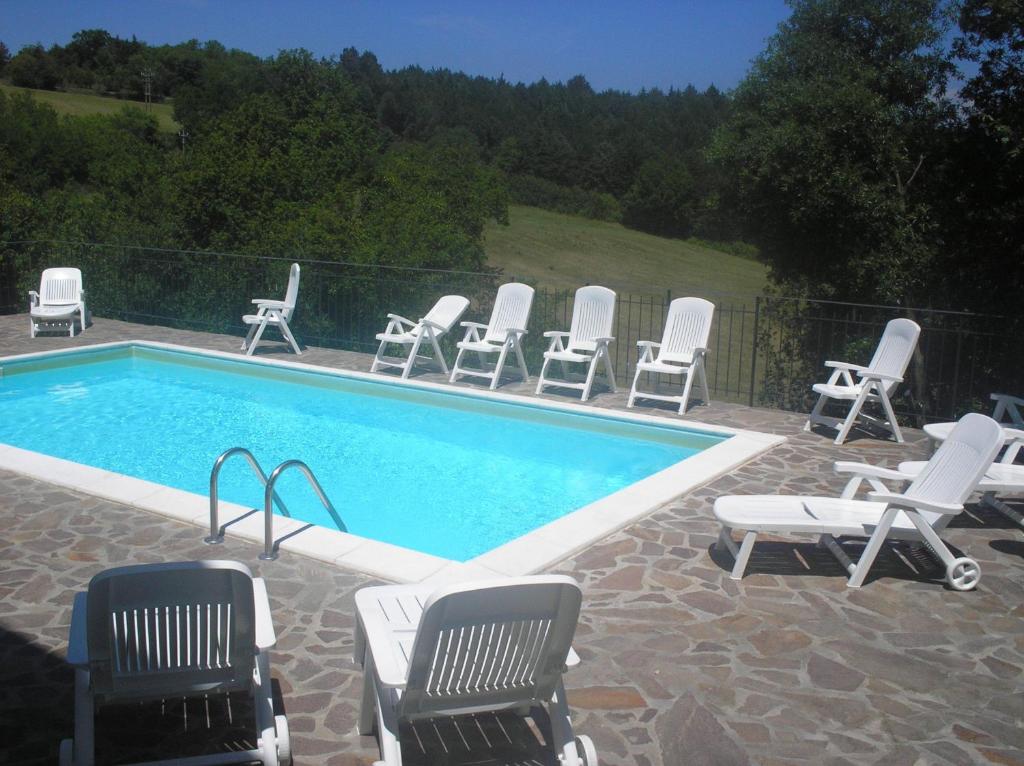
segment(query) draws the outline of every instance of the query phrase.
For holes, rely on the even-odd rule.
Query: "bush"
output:
[[[622,213],[619,203],[612,195],[583,189],[576,187],[566,187],[545,179],[530,175],[512,175],[508,177],[510,198],[515,203],[533,206],[553,211],[599,220],[615,222],[621,221]]]

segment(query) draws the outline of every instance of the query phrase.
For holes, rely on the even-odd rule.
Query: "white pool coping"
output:
[[[0,376],[3,364],[128,347],[146,347],[201,355],[257,365],[291,369],[338,377],[602,418],[715,435],[729,435],[729,439],[463,563],[276,515],[273,520],[274,538],[280,541],[279,549],[397,583],[448,582],[485,577],[520,576],[544,570],[647,515],[664,504],[711,481],[785,441],[785,437],[751,431],[594,407],[570,402],[556,402],[508,393],[458,388],[446,384],[393,378],[381,375],[281,360],[257,359],[230,353],[146,340],[127,340],[68,349],[0,357]],[[209,497],[0,443],[0,468],[184,522],[210,531]],[[226,535],[264,545],[264,512],[221,500],[219,507],[220,525],[226,527]]]

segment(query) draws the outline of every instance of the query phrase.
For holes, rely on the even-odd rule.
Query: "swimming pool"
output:
[[[535,400],[391,380],[288,363],[270,363],[158,344],[134,342],[0,360],[0,443],[24,450],[201,497],[207,493],[212,463],[226,448],[249,447],[268,471],[283,460],[298,458],[313,468],[348,529],[344,538],[368,539],[444,561],[488,563],[488,555],[528,538],[578,513],[617,498],[627,504],[652,495],[651,477],[664,478],[708,452],[751,440],[747,432],[687,428],[655,418],[611,416],[578,405],[539,406]],[[326,528],[316,534],[322,538],[334,525],[299,474],[284,475],[277,486],[294,519]],[[241,460],[226,463],[220,478],[220,497],[247,508],[262,507],[262,487]],[[292,528],[282,519],[281,532]]]

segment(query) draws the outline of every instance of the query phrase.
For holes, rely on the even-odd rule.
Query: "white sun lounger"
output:
[[[609,344],[615,340],[611,335],[614,319],[616,294],[608,288],[597,286],[586,286],[578,289],[575,295],[572,318],[569,332],[553,331],[545,332],[543,337],[551,339],[550,347],[544,354],[544,361],[536,389],[537,395],[547,386],[577,389],[582,391],[582,402],[588,400],[598,366],[603,365],[608,384],[612,392],[617,391],[609,351]],[[586,382],[572,382],[568,380],[567,364],[587,364]],[[546,377],[551,361],[558,361],[562,374],[562,379],[553,379]]]
[[[809,431],[814,424],[823,424],[838,430],[834,443],[841,446],[857,419],[862,418],[888,429],[899,444],[903,439],[891,402],[891,397],[900,383],[916,348],[920,327],[909,319],[897,318],[887,324],[870,364],[866,367],[842,362],[826,361],[825,366],[834,369],[827,383],[813,385],[812,389],[819,397],[803,429]],[[846,419],[824,416],[822,412],[829,399],[852,402]],[[861,411],[866,402],[880,403],[887,417],[884,421],[867,415]],[[854,381],[850,373],[855,373],[860,381]]]
[[[284,301],[265,299],[253,299],[252,303],[257,306],[257,313],[253,315],[243,315],[242,322],[250,327],[242,346],[247,355],[252,355],[268,325],[276,327],[297,355],[301,355],[301,350],[289,327],[289,323],[295,310],[300,279],[300,267],[298,263],[293,263],[290,269],[289,278]]]
[[[1024,407],[1024,399],[1007,394],[999,393],[992,393],[990,399],[996,402],[992,416],[997,422],[1004,423],[1016,429],[1024,429],[1024,419],[1019,408]],[[935,442],[942,442],[952,430],[956,422],[948,422],[927,424],[922,428],[928,436]]]
[[[953,516],[963,511],[963,505],[995,457],[1003,441],[1001,429],[991,418],[977,414],[966,415],[903,493],[891,492],[879,483],[866,501],[851,499],[859,478],[906,480],[906,476],[900,472],[852,463],[836,463],[836,471],[855,474],[840,498],[759,495],[719,497],[714,504],[714,515],[723,524],[718,543],[736,557],[731,579],[741,579],[759,532],[816,535],[850,572],[849,586],[859,588],[886,538],[923,541],[946,568],[946,579],[957,590],[973,589],[980,577],[980,569],[973,559],[953,556],[938,535]],[[851,561],[834,538],[845,535],[869,538],[856,564]],[[743,543],[738,547],[732,538],[732,529],[744,531]]]
[[[632,407],[637,398],[679,402],[679,414],[685,414],[694,377],[701,383],[705,405],[711,402],[705,368],[708,341],[714,312],[714,304],[701,298],[686,297],[673,300],[670,305],[661,343],[650,341],[639,341],[640,356],[626,407]],[[684,376],[684,387],[681,395],[659,394],[639,391],[638,384],[642,373],[654,373],[674,376],[679,375]],[[658,349],[656,357],[654,349]]]
[[[580,662],[570,646],[580,611],[581,593],[577,584],[566,576],[532,576],[446,586],[404,585],[363,588],[356,593],[355,661],[365,669],[359,731],[371,735],[376,718],[382,764],[400,766],[403,762],[398,724],[445,717],[544,705],[550,714],[552,740],[550,744],[561,766],[595,766],[598,758],[588,737],[574,735],[562,680],[564,670]]]
[[[433,349],[434,359],[447,376],[449,370],[437,341],[449,332],[465,311],[469,304],[469,299],[458,295],[446,295],[439,299],[426,315],[416,323],[397,314],[388,314],[389,322],[385,331],[374,336],[380,343],[370,370],[374,373],[383,367],[396,367],[402,370],[401,378],[407,378],[417,360],[429,361],[428,357],[419,357],[419,351],[425,339]],[[407,356],[403,358],[392,358],[385,356],[385,350],[390,343],[408,348]]]
[[[81,271],[77,268],[48,268],[42,272],[39,291],[29,291],[30,337],[35,338],[38,332],[58,328],[62,330],[66,324],[69,337],[74,337],[76,318],[83,331],[85,326],[86,310]]]
[[[522,350],[522,339],[525,334],[535,290],[528,285],[519,283],[508,283],[499,287],[489,321],[486,325],[475,322],[461,322],[466,329],[464,340],[457,343],[458,351],[449,381],[454,382],[461,376],[474,376],[490,379],[490,389],[494,390],[498,385],[509,351],[514,353],[524,382],[528,380],[528,373]],[[466,352],[474,352],[478,357],[480,368],[467,368],[462,365]],[[493,369],[488,371],[485,357],[498,353],[498,358]]]
[[[68,649],[68,663],[75,668],[75,737],[60,743],[61,766],[88,766],[94,762],[94,715],[97,708],[107,705],[192,697],[201,699],[232,692],[248,693],[252,697],[256,719],[251,748],[238,748],[205,756],[158,761],[163,764],[246,763],[257,761],[266,766],[291,763],[289,733],[285,715],[274,716],[268,651],[276,642],[264,581],[253,578],[245,565],[230,561],[201,561],[127,566],[104,571],[91,579],[87,591],[75,595]]]

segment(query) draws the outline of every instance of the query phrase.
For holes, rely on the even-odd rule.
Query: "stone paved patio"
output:
[[[907,547],[886,549],[864,588],[848,590],[839,564],[812,544],[779,540],[759,544],[743,582],[728,579],[729,562],[711,549],[718,530],[709,513],[714,498],[725,493],[779,492],[836,493],[840,485],[829,468],[835,459],[867,460],[887,465],[928,453],[922,433],[911,431],[906,446],[862,436],[837,449],[825,434],[801,432],[801,415],[717,403],[692,409],[687,419],[784,434],[788,443],[659,510],[555,568],[579,580],[586,596],[575,645],[584,662],[567,677],[576,729],[593,737],[603,763],[651,766],[686,764],[1024,764],[1024,531],[981,505],[970,505],[945,535],[951,544],[980,562],[984,575],[975,593],[948,590],[935,563]],[[369,764],[377,757],[375,741],[355,734],[360,675],[352,663],[353,593],[370,579],[293,555],[261,563],[258,547],[235,540],[215,552],[202,544],[200,529],[0,470],[0,763],[54,763],[58,741],[72,733],[72,675],[64,660],[72,594],[104,567],[126,563],[224,556],[239,559],[267,580],[280,641],[273,663],[289,718],[297,764]],[[27,316],[0,317],[0,356],[132,338],[154,339],[225,351],[237,351],[238,338],[99,320],[80,337],[28,337]],[[363,354],[309,348],[302,362],[366,370],[370,364]],[[520,754],[499,759],[504,763],[542,763],[524,735]],[[621,408],[625,396],[602,393],[594,405]],[[457,752],[416,762],[463,763],[469,760]],[[504,391],[529,393],[531,386],[507,384]],[[667,407],[650,412],[677,418]]]

